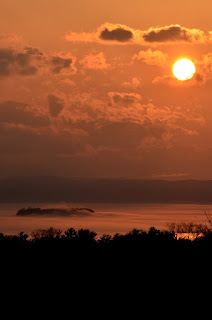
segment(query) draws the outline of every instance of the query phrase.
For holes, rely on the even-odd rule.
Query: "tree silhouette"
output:
[[[55,228],[51,227],[47,229],[37,229],[32,231],[31,236],[33,240],[50,239],[58,239],[60,236],[62,232],[62,230]]]
[[[100,238],[99,241],[99,243],[103,244],[107,244],[111,241],[112,237],[111,236],[107,234],[103,234]]]
[[[69,239],[76,239],[78,236],[76,230],[73,228],[69,228],[68,230],[64,232],[65,236]]]
[[[113,236],[104,233],[98,240],[97,233],[88,229],[82,229],[76,230],[72,228],[67,229],[64,233],[59,229],[51,227],[47,229],[40,229],[34,230],[31,234],[31,239],[26,233],[21,232],[16,235],[5,235],[0,232],[0,248],[1,252],[6,252],[12,254],[23,253],[23,257],[26,252],[37,253],[45,257],[47,253],[53,258],[60,254],[62,257],[70,257],[76,263],[81,256],[87,259],[96,258],[100,254],[111,259],[121,255],[126,258],[133,259],[142,255],[150,255],[158,260],[160,255],[164,252],[163,258],[171,254],[188,252],[188,249],[196,249],[204,251],[211,252],[212,246],[212,231],[209,230],[202,238],[197,238],[193,240],[177,239],[175,235],[175,230],[182,230],[195,231],[201,226],[198,224],[184,224],[182,225],[172,225],[172,230],[160,230],[153,227],[146,231],[139,229],[133,229],[125,234],[121,234],[117,233]],[[198,252],[193,250],[192,252]]]
[[[80,229],[77,234],[80,241],[81,242],[87,243],[90,244],[95,242],[95,239],[97,235],[97,233],[89,230],[90,229]]]

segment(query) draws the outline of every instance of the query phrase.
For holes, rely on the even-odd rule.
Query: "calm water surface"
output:
[[[205,223],[206,219],[204,212],[205,209],[210,213],[212,213],[212,205],[186,204],[113,204],[109,203],[105,204],[93,203],[88,204],[70,203],[50,203],[46,204],[20,203],[14,203],[12,204],[0,204],[0,233],[15,234],[22,231],[30,234],[32,230],[40,228],[56,227],[62,229],[63,231],[71,227],[76,229],[85,228],[95,231],[100,235],[105,233],[110,234],[121,233],[125,233],[135,228],[147,230],[149,227],[153,226],[160,229],[166,229],[169,222],[193,221]],[[96,211],[92,216],[75,217],[50,217],[30,216],[26,217],[16,216],[16,213],[20,208],[28,206],[46,208],[83,207],[87,207]]]

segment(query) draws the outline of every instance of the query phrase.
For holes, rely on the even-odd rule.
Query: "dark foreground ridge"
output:
[[[178,181],[156,180],[126,179],[88,179],[74,178],[52,177],[21,177],[17,178],[0,178],[0,202],[5,202],[12,203],[17,202],[34,203],[51,202],[86,203],[173,203],[212,203],[212,180],[205,181],[195,180],[184,180]]]
[[[30,208],[23,208],[17,211],[16,215],[19,216],[39,215],[40,216],[79,216],[90,215],[95,212],[94,211],[94,210],[87,208],[41,208],[34,208],[28,207]]]

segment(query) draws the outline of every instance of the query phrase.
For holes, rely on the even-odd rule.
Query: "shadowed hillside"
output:
[[[115,179],[84,179],[45,177],[33,177],[29,178],[14,178],[0,179],[0,202],[57,202],[61,201],[72,202],[97,202],[101,203],[105,202],[146,203],[212,203],[212,180],[205,181],[191,180],[174,181],[158,180]]]

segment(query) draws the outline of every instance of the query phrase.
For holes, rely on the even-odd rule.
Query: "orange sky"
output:
[[[136,0],[132,1],[40,0],[35,1],[21,0],[1,0],[0,5],[0,157],[1,176],[26,176],[47,175],[89,177],[111,177],[185,179],[189,178],[212,179],[211,157],[212,153],[212,116],[211,101],[212,79],[212,30],[211,13],[212,5],[210,1],[149,1],[145,4]],[[190,59],[196,64],[196,74],[191,80],[180,82],[172,76],[172,64],[182,56]]]

